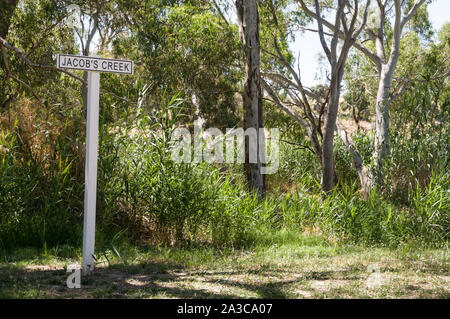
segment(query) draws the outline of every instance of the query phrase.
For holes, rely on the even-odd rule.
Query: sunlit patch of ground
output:
[[[110,263],[99,262],[93,275],[81,278],[81,289],[69,289],[66,282],[69,274],[65,269],[75,261],[63,258],[43,259],[32,258],[28,261],[0,263],[0,297],[5,298],[190,298],[375,298],[450,298],[450,268],[447,249],[401,248],[397,249],[335,246],[326,244],[319,240],[310,240],[306,238],[295,242],[287,242],[266,247],[262,246],[251,249],[225,252],[206,248],[148,251],[119,259],[110,259]]]

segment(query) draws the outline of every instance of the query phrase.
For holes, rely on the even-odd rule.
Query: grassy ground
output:
[[[97,255],[98,264],[94,275],[82,279],[80,289],[69,289],[66,285],[67,274],[66,269],[71,264],[79,264],[81,251],[68,247],[59,247],[43,253],[30,249],[17,250],[11,254],[2,254],[0,266],[0,298],[224,298],[450,298],[450,268],[448,248],[430,249],[410,245],[394,249],[376,247],[346,246],[331,244],[319,237],[311,235],[299,235],[284,232],[276,234],[250,249],[243,250],[202,248],[170,248],[148,249],[122,246],[116,254],[113,249],[105,249]]]

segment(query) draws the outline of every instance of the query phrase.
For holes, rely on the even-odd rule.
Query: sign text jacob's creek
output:
[[[59,54],[57,60],[57,67],[60,68],[75,69],[88,71],[105,72],[118,73],[129,74],[133,74],[133,61],[99,58],[95,57],[66,55],[64,54]]]

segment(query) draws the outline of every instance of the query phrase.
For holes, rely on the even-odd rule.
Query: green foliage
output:
[[[331,239],[336,239],[343,242],[374,244],[383,244],[389,246],[395,246],[408,241],[413,241],[419,243],[428,243],[432,245],[438,245],[449,240],[450,200],[450,189],[448,183],[448,176],[440,176],[432,177],[425,190],[417,189],[411,192],[410,201],[408,207],[400,207],[385,199],[379,194],[373,191],[366,200],[360,194],[357,187],[347,186],[335,191],[332,195],[322,199],[318,197],[308,197],[299,192],[287,196],[281,204],[283,220],[282,224],[299,229],[310,229],[314,226],[318,228]]]
[[[101,47],[102,55],[134,59],[137,73],[132,77],[102,74],[101,88],[135,103],[119,99],[110,94],[101,94],[97,213],[97,244],[105,250],[98,257],[122,256],[114,250],[118,242],[147,245],[209,245],[235,247],[255,244],[279,230],[293,232],[314,231],[342,241],[396,245],[409,240],[437,244],[449,241],[449,132],[448,127],[450,87],[448,82],[449,56],[449,24],[444,26],[434,43],[427,13],[424,6],[407,26],[401,45],[401,52],[391,94],[399,94],[391,105],[390,153],[385,166],[385,187],[364,197],[359,190],[359,180],[348,151],[338,138],[335,143],[335,165],[339,184],[332,196],[322,196],[320,188],[321,164],[313,153],[304,129],[271,104],[264,102],[265,127],[280,127],[282,134],[280,168],[277,174],[268,176],[268,197],[261,202],[247,192],[242,182],[242,167],[227,165],[225,174],[221,166],[209,164],[175,163],[171,158],[171,137],[176,126],[191,124],[197,115],[206,119],[206,126],[223,129],[238,126],[242,117],[238,95],[242,85],[242,55],[237,26],[231,21],[225,21],[209,1],[110,1],[99,9],[100,24],[120,31],[108,46]],[[53,71],[33,70],[8,50],[7,57],[11,72],[29,84],[42,99],[42,104],[31,103],[26,97],[31,96],[29,90],[11,79],[0,82],[0,104],[12,97],[16,99],[0,115],[0,249],[31,245],[55,251],[67,244],[80,247],[82,235],[84,176],[84,123],[79,82]],[[24,2],[15,10],[7,40],[37,62],[53,66],[55,52],[78,53],[79,49],[72,30],[61,23],[66,14],[66,1],[34,0]],[[302,11],[293,10],[287,1],[260,1],[262,64],[263,70],[284,73],[284,67],[268,52],[276,52],[275,43],[290,64],[294,60],[287,43],[295,28],[309,21]],[[346,68],[343,110],[353,110],[353,117],[357,122],[373,118],[377,79],[370,61],[357,52],[351,54]],[[366,164],[370,164],[373,152],[372,136],[359,129],[352,137]],[[316,86],[311,91],[323,97],[327,86]],[[387,44],[393,35],[389,21],[385,27]],[[404,10],[409,9],[413,1],[404,1]],[[92,5],[87,1],[76,1],[84,7]],[[3,61],[0,76],[6,78]]]
[[[197,116],[201,116],[207,121],[206,125],[213,123],[215,127],[221,128],[234,127],[239,123],[239,115],[235,99],[235,93],[239,91],[237,85],[241,82],[242,72],[234,66],[239,63],[239,41],[237,27],[233,24],[228,25],[219,17],[210,10],[210,5],[200,2],[178,4],[158,1],[149,1],[145,2],[139,11],[135,10],[136,4],[127,0],[123,5],[123,10],[128,14],[131,21],[131,37],[123,39],[117,39],[113,44],[113,51],[122,54],[126,52],[128,57],[137,61],[137,66],[142,79],[151,86],[150,96],[156,102],[165,90],[170,96],[181,91],[185,100],[190,106],[186,112],[190,115],[182,120],[191,121]],[[197,107],[200,114],[196,115]],[[149,108],[154,106],[149,104]]]
[[[82,214],[83,201],[82,194],[82,184],[76,182],[71,169],[73,162],[62,156],[48,169],[49,161],[36,155],[23,142],[20,130],[17,124],[10,130],[2,131],[0,147],[0,247],[5,248],[28,245],[37,246],[62,244],[69,243],[78,243],[81,237],[81,229],[80,218]],[[55,148],[60,148],[62,145],[56,143]],[[62,148],[55,151],[61,152]]]
[[[314,180],[320,180],[321,172],[320,164],[314,154],[308,149],[301,145],[307,145],[308,142],[304,136],[303,139],[297,139],[296,144],[289,144],[285,142],[281,142],[280,149],[280,167],[275,178],[278,178],[286,183],[298,183],[301,181],[303,186],[307,186],[303,180],[303,179],[307,179],[313,182]]]
[[[14,11],[7,37],[7,41],[21,50],[30,60],[40,64],[54,65],[54,57],[56,53],[63,52],[70,54],[76,53],[77,49],[73,40],[72,31],[61,22],[64,17],[64,4],[59,1],[47,0],[31,0],[22,2]],[[11,73],[29,85],[38,96],[45,96],[49,100],[57,100],[60,104],[62,97],[68,95],[66,90],[70,90],[71,83],[61,80],[61,73],[47,70],[36,72],[22,60],[18,58],[12,51],[6,51],[6,57]],[[32,95],[31,91],[23,85],[9,79],[0,83],[0,103],[11,97],[17,98],[22,94]],[[2,61],[0,71],[0,77],[5,78],[5,71]],[[64,87],[60,82],[64,81]]]
[[[391,137],[392,148],[388,157],[387,169],[385,173],[387,180],[387,192],[396,200],[404,203],[408,201],[410,192],[418,186],[423,190],[430,181],[433,175],[449,174],[448,167],[449,151],[448,147],[449,133],[448,119],[450,114],[449,109],[449,93],[450,88],[447,73],[450,66],[448,59],[450,54],[449,45],[442,41],[422,51],[420,61],[414,67],[417,73],[416,77],[402,96],[398,98],[392,106],[393,110]]]
[[[171,160],[171,135],[182,111],[181,100],[163,98],[160,108],[152,114],[138,117],[135,126],[119,127],[104,123],[101,127],[99,154],[97,213],[97,243],[102,246],[111,241],[115,235],[126,230],[125,238],[141,244],[161,244],[168,245],[188,243],[212,243],[216,245],[242,245],[250,243],[256,234],[270,225],[270,203],[259,204],[257,198],[246,193],[242,186],[233,186],[230,179],[220,175],[218,168],[204,164],[177,163]],[[26,245],[51,247],[60,244],[80,245],[82,224],[84,177],[80,169],[73,167],[77,149],[69,149],[76,140],[67,138],[54,140],[50,138],[41,142],[41,146],[56,148],[51,153],[55,158],[41,157],[42,153],[28,149],[22,137],[20,125],[17,120],[12,130],[3,131],[1,140],[0,175],[1,179],[0,190],[0,234],[2,249]],[[68,138],[69,130],[60,133]]]
[[[270,209],[258,203],[257,199],[243,191],[243,187],[233,186],[231,180],[219,174],[219,169],[211,165],[187,163],[176,163],[171,158],[171,139],[175,125],[184,111],[180,99],[163,99],[161,107],[152,114],[138,117],[137,126],[127,131],[120,128],[113,134],[104,132],[101,144],[100,159],[100,177],[102,193],[100,203],[103,207],[102,220],[103,233],[113,234],[122,229],[127,229],[128,237],[142,243],[171,245],[187,243],[212,243],[218,245],[242,245],[248,243],[254,234],[268,225],[266,215]]]
[[[106,209],[103,216],[105,225],[118,223],[127,229],[130,237],[144,241],[148,239],[170,244],[172,240],[180,242],[186,239],[186,235],[193,237],[197,236],[200,228],[206,222],[211,209],[214,209],[214,202],[217,195],[217,171],[200,167],[196,167],[191,164],[175,163],[170,158],[169,140],[164,136],[166,132],[158,132],[149,137],[145,134],[151,124],[150,119],[143,119],[140,129],[133,138],[119,134],[102,140],[103,145],[109,144],[112,148],[101,153],[102,161],[102,174],[105,182],[102,186],[104,194],[108,194],[108,198],[104,197]]]

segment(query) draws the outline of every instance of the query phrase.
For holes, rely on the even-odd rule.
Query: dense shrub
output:
[[[180,107],[180,100],[174,99],[163,100],[160,110],[136,117],[133,125],[116,126],[103,122],[100,128],[97,203],[97,241],[99,245],[107,244],[119,233],[126,233],[128,239],[140,244],[181,244],[187,242],[196,242],[220,244],[244,244],[261,228],[266,227],[263,205],[237,185],[232,185],[230,179],[220,173],[219,168],[211,164],[177,163],[171,160],[170,140]],[[62,150],[68,148],[69,140],[64,145],[52,139],[41,141],[48,149],[53,147],[55,158],[51,159],[48,151],[34,151],[24,147],[20,133],[20,125],[16,122],[12,130],[3,131],[1,140],[0,167],[0,240],[3,248],[28,245],[41,247],[62,244],[80,245],[82,236],[84,177],[79,168],[73,169],[72,164],[83,158],[82,147],[69,153]],[[29,135],[43,133],[37,130]],[[37,141],[30,139],[30,146]]]
[[[47,160],[35,152],[30,151],[21,136],[19,127],[17,123],[12,130],[3,130],[0,142],[0,246],[6,248],[16,246],[41,246],[68,243],[75,244],[79,242],[81,238],[82,225],[80,221],[82,217],[83,207],[83,184],[76,180],[71,169],[72,162],[62,156],[56,162],[51,159]]]
[[[407,139],[394,132],[391,138],[395,143],[387,162],[386,187],[364,197],[359,190],[359,182],[345,148],[340,142],[336,142],[336,168],[340,183],[332,195],[326,196],[320,194],[320,166],[310,151],[293,144],[281,143],[280,172],[268,178],[270,186],[267,199],[259,203],[256,197],[248,193],[241,177],[240,167],[224,170],[214,164],[175,163],[171,158],[171,136],[182,110],[182,101],[163,97],[160,108],[113,125],[108,121],[101,121],[99,145],[97,209],[97,244],[101,246],[117,240],[119,234],[134,243],[149,245],[201,244],[249,246],[264,234],[279,229],[288,229],[296,231],[318,231],[330,237],[353,242],[381,243],[392,245],[411,240],[438,244],[449,240],[450,198],[447,147],[443,143],[449,131],[428,130],[429,135]],[[10,126],[2,129],[0,145],[0,246],[7,249],[18,246],[36,246],[41,247],[65,244],[80,246],[82,235],[84,181],[83,134],[61,116],[48,120],[49,126],[42,125],[40,117],[26,130],[23,123],[17,120]],[[353,137],[366,161],[370,160],[372,145],[370,136],[358,134]]]
[[[363,197],[356,186],[347,186],[336,190],[331,196],[323,197],[306,196],[300,192],[286,196],[281,206],[281,211],[283,218],[283,223],[287,228],[308,229],[316,227],[327,236],[335,239],[357,243],[380,243],[388,245],[396,245],[409,240],[437,245],[448,240],[450,235],[450,192],[448,175],[432,176],[428,185],[422,190],[419,186],[411,192],[409,206],[399,206],[386,199],[374,190],[367,199]]]
[[[177,163],[171,159],[171,145],[172,135],[182,111],[182,100],[164,98],[158,111],[137,117],[133,127],[114,128],[114,133],[103,131],[101,144],[99,165],[100,211],[102,233],[106,236],[105,240],[121,230],[126,229],[129,237],[140,243],[169,245],[188,243],[212,243],[216,245],[243,245],[250,242],[257,232],[268,225],[265,214],[270,209],[258,203],[257,199],[243,190],[243,187],[234,183],[213,164],[197,163]]]

